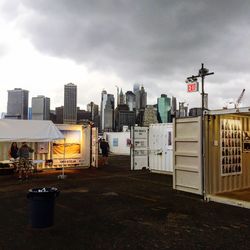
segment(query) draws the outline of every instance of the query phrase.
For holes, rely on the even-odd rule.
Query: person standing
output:
[[[16,142],[12,142],[11,146],[8,152],[9,159],[14,159],[15,161],[18,157],[18,149],[17,144]]]
[[[18,179],[21,180],[25,178],[28,179],[31,170],[31,166],[29,160],[29,154],[34,152],[34,150],[30,147],[28,146],[26,142],[22,142],[22,146],[20,147],[18,152],[19,158],[19,174]]]
[[[103,138],[100,143],[100,146],[102,154],[102,165],[108,165],[108,161],[109,147],[109,143]]]
[[[9,165],[13,165],[15,173],[17,170],[17,158],[19,157],[18,153],[18,149],[19,150],[16,142],[12,142],[11,146],[8,152],[8,156],[10,160],[12,163]]]

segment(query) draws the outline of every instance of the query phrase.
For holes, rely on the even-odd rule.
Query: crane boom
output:
[[[245,89],[243,89],[235,104],[235,108],[239,108],[238,107],[244,95]]]

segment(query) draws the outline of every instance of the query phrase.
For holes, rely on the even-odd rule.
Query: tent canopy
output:
[[[9,142],[13,141],[18,142],[43,142],[64,139],[63,135],[55,125],[52,121],[44,120],[18,120],[4,119],[0,119],[0,142]]]

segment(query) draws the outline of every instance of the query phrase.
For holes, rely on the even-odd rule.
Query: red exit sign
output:
[[[187,86],[187,92],[197,92],[198,90],[198,82],[191,82],[193,83],[188,83]]]

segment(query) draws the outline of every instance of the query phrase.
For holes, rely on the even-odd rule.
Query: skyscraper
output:
[[[145,90],[143,86],[142,85],[140,92],[140,109],[145,109],[147,105],[147,92]]]
[[[61,107],[57,107],[55,108],[56,118],[56,124],[63,124],[63,112],[64,108],[62,105]]]
[[[126,126],[129,128],[135,125],[135,111],[130,111],[128,105],[126,104],[119,104],[115,111],[115,127],[116,131],[122,131],[124,126]]]
[[[161,97],[157,98],[157,109],[160,120],[160,122],[165,123],[171,122],[172,121],[171,116],[171,98],[167,97],[167,95],[163,94],[162,93]]]
[[[50,98],[46,97],[42,95],[38,95],[37,97],[32,97],[32,120],[49,120],[50,118]]]
[[[26,90],[20,88],[16,88],[13,90],[8,90],[8,96],[7,109],[7,113],[6,117],[10,117],[14,118],[15,117],[21,119],[28,119],[28,104],[29,92]]]
[[[136,107],[136,98],[135,94],[131,91],[127,91],[125,95],[126,95],[126,104],[128,105],[129,109],[129,111],[134,111]]]
[[[104,131],[112,131],[114,128],[114,95],[110,94],[109,93],[108,95],[106,90],[103,90],[101,96],[101,109],[100,113],[101,123],[101,130]]]
[[[67,83],[69,84],[64,85],[64,97],[63,122],[65,124],[76,124],[77,120],[77,87],[76,85],[72,83]]]
[[[145,111],[143,117],[143,126],[149,126],[150,124],[154,124],[158,123],[157,116],[157,109],[153,106],[155,105],[147,105],[147,108],[146,106]]]
[[[142,85],[141,89],[137,88],[137,84],[135,89],[135,85],[134,87],[135,101],[136,105],[136,109],[137,113],[142,109],[145,109],[147,105],[147,93]]]
[[[139,83],[135,83],[133,86],[133,92],[135,93],[140,90],[140,84]]]
[[[87,111],[91,113],[91,118],[92,122],[94,122],[95,127],[99,127],[99,122],[100,118],[99,113],[99,106],[94,103],[95,102],[90,102],[87,106]]]
[[[121,105],[125,104],[125,97],[123,93],[122,89],[120,90],[119,99],[119,104]]]

